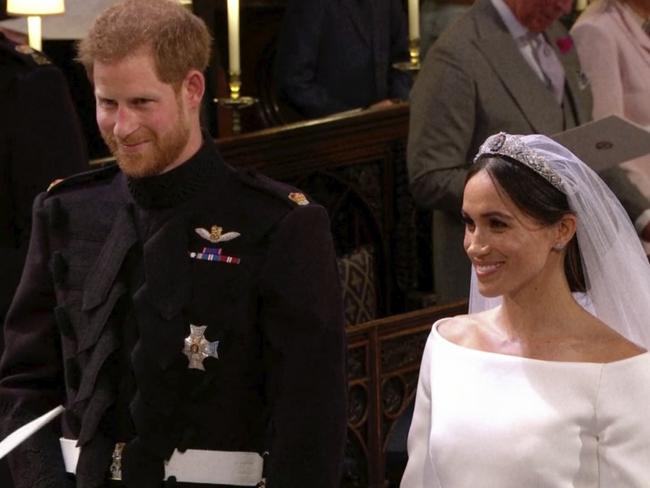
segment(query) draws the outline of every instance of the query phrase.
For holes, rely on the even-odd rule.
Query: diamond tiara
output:
[[[546,160],[538,153],[530,148],[522,141],[520,136],[506,134],[503,131],[488,138],[480,148],[478,153],[474,159],[475,164],[480,157],[487,155],[495,155],[506,156],[519,162],[525,165],[537,173],[559,190],[564,192],[564,189],[561,177],[550,168]]]

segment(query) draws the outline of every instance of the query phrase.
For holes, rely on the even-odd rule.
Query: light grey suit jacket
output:
[[[516,43],[490,0],[477,0],[471,9],[442,36],[429,51],[411,94],[411,115],[407,158],[412,194],[421,206],[437,210],[434,214],[434,280],[439,303],[468,295],[469,264],[462,248],[463,227],[460,218],[463,188],[467,171],[480,145],[488,136],[500,131],[516,134],[540,133],[550,135],[591,120],[592,98],[586,79],[582,76],[576,52],[568,39],[568,33],[559,22],[554,23],[545,34],[550,45],[554,48],[565,69],[566,79],[564,105],[560,107],[551,92],[537,76],[521,54]],[[645,198],[632,186],[624,172],[617,169],[602,175],[621,200],[633,219],[650,206]],[[564,47],[563,53],[558,46],[558,39]]]

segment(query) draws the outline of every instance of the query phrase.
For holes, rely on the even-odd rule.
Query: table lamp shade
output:
[[[65,4],[64,0],[7,0],[7,13],[18,15],[40,15],[61,14],[65,12]]]

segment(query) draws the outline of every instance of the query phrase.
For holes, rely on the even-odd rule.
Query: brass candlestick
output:
[[[402,62],[394,63],[393,67],[402,71],[411,72],[417,73],[421,68],[420,59],[420,38],[409,40],[409,52],[410,60]]]
[[[233,110],[233,118],[232,127],[233,133],[237,134],[241,133],[241,117],[240,110],[251,106],[258,102],[257,98],[245,96],[241,96],[241,73],[235,72],[229,72],[229,79],[228,83],[229,87],[229,98],[215,98],[214,102],[223,107],[228,108]]]

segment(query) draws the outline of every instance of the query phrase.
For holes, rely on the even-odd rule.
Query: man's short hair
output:
[[[139,50],[145,49],[150,51],[153,57],[158,77],[164,83],[180,83],[191,69],[204,71],[209,63],[212,39],[204,22],[184,7],[176,0],[124,0],[108,8],[95,20],[88,34],[77,46],[77,59],[83,64],[91,81],[94,62],[111,63],[116,62]]]

